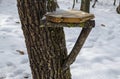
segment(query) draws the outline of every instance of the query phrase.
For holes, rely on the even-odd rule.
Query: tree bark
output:
[[[65,41],[65,37],[63,29],[63,27],[44,27],[40,27],[41,21],[41,20],[43,16],[46,12],[46,0],[17,0],[18,11],[22,26],[23,31],[25,38],[26,45],[30,62],[30,65],[32,72],[33,79],[71,79],[70,69],[69,68],[63,72],[62,66],[65,58],[67,57],[67,51]]]
[[[81,2],[81,6],[80,10],[84,11],[89,13],[90,9],[90,0],[82,0]]]

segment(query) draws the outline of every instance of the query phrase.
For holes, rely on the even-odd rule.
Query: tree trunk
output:
[[[56,27],[58,28],[50,27],[48,29],[47,25],[46,27],[40,27],[41,21],[41,20],[43,16],[46,12],[46,1],[44,0],[17,0],[18,4],[18,10],[22,26],[23,31],[25,38],[26,45],[30,62],[31,72],[32,70],[33,79],[71,79],[70,69],[69,68],[65,71],[63,72],[62,66],[65,58],[67,57],[67,51],[65,41],[65,37],[64,32],[62,27]]]
[[[119,4],[116,9],[116,11],[119,15],[120,13],[120,1]]]
[[[114,5],[115,7],[116,3],[116,0],[114,0],[113,6]]]
[[[90,7],[90,0],[82,0],[81,2],[81,6],[80,10],[84,11],[89,13],[90,9],[89,11]]]
[[[96,4],[98,1],[99,0],[94,0],[94,2],[92,6],[92,8],[94,8]]]

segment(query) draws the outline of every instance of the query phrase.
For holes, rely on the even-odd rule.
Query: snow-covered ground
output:
[[[92,31],[89,36],[76,61],[71,67],[72,77],[74,79],[120,79],[120,53],[119,55],[120,49],[120,15],[116,13],[115,8],[117,7],[112,5],[113,4],[113,0],[98,0],[100,1],[96,4],[96,8],[91,8],[91,13],[95,13],[96,26]],[[17,12],[16,1],[17,0],[0,0],[0,79],[25,79],[24,77],[28,76],[29,78],[27,79],[31,79],[31,73],[29,65],[29,62],[26,50],[23,33],[22,34],[21,26],[18,22],[19,20]],[[68,51],[70,52],[81,30],[81,28],[66,28],[63,30],[65,30],[67,45]],[[58,0],[59,4],[60,5],[62,9],[70,9],[72,5],[72,0]],[[25,55],[22,55],[15,50],[21,50],[25,52]],[[79,9],[80,3],[76,3],[75,9]]]

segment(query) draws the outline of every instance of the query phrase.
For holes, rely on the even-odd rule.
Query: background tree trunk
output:
[[[70,69],[69,68],[65,71],[63,72],[62,66],[65,58],[67,57],[67,51],[65,41],[65,37],[64,32],[62,27],[57,28],[51,27],[48,28],[47,26],[45,27],[40,27],[41,21],[41,20],[43,16],[46,12],[46,0],[17,0],[18,10],[22,26],[23,31],[25,38],[26,45],[30,62],[30,66],[32,71],[33,79],[71,79]]]
[[[120,13],[120,1],[119,4],[116,9],[116,11],[119,15]]]
[[[94,8],[96,4],[98,1],[99,0],[94,0],[94,2],[92,6],[92,8]]]
[[[113,6],[114,5],[115,7],[116,3],[116,0],[114,0]]]
[[[81,2],[81,6],[80,10],[84,11],[89,13],[90,9],[89,11],[90,7],[90,0],[82,0]]]

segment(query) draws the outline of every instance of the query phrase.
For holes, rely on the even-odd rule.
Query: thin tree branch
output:
[[[92,29],[93,28],[83,28],[77,40],[77,41],[74,46],[71,52],[65,60],[65,62],[63,64],[63,71],[64,71],[70,67],[70,66],[75,60],[80,51],[83,46],[83,45],[85,42],[88,36]],[[88,26],[90,26],[94,27],[95,25],[95,21],[94,20],[92,21],[88,21],[90,22],[86,23],[86,26],[90,27]]]
[[[99,0],[94,0],[94,5],[93,3],[92,8],[94,8],[96,4],[98,1]]]

